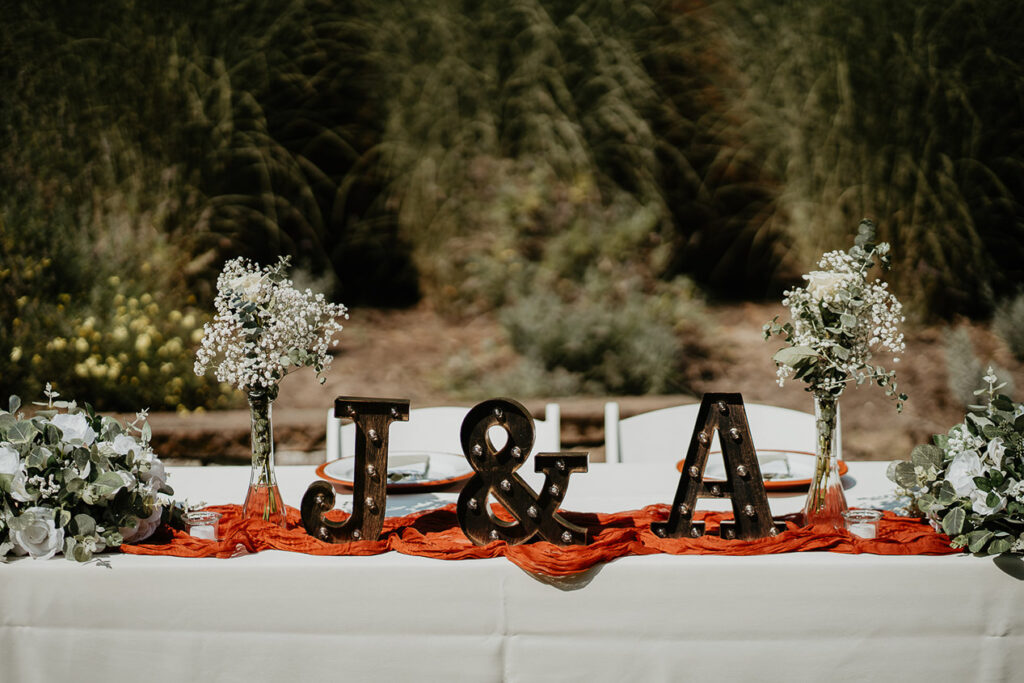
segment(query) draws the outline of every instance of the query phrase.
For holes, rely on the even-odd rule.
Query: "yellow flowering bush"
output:
[[[9,392],[39,396],[46,381],[51,379],[61,392],[85,397],[100,410],[132,410],[140,406],[156,410],[185,410],[228,407],[232,404],[231,393],[214,382],[193,375],[194,350],[202,336],[202,327],[209,317],[194,307],[195,299],[190,296],[177,307],[173,295],[138,291],[143,286],[115,275],[95,281],[86,301],[52,288],[61,284],[49,274],[50,260],[25,257],[0,272],[0,289],[10,289],[16,284],[23,293],[13,299],[13,316],[0,337],[0,373]],[[11,308],[10,300],[0,307]],[[43,286],[31,286],[34,279]]]

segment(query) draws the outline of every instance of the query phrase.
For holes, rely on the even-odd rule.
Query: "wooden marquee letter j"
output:
[[[352,514],[345,522],[336,522],[324,519],[324,515],[335,507],[335,494],[331,485],[324,481],[316,481],[308,487],[301,504],[301,517],[304,528],[313,538],[332,543],[377,539],[382,529],[386,507],[386,495],[389,429],[392,422],[409,420],[409,399],[390,399],[338,397],[335,402],[334,413],[336,417],[349,417],[355,422],[356,430]]]

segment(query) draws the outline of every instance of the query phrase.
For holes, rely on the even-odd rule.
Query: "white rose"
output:
[[[35,559],[50,559],[62,548],[64,539],[64,530],[56,528],[52,510],[42,507],[30,507],[18,518],[28,523],[24,529],[16,530],[12,529],[10,535],[16,554],[28,554]]]
[[[1005,506],[1006,500],[1000,496],[995,506],[988,506],[986,500],[989,493],[976,488],[975,492],[971,492],[972,508],[975,513],[987,516],[999,511]]]
[[[136,478],[130,473],[126,471],[122,470],[117,470],[116,472],[123,482],[126,489],[131,490],[136,486],[137,482]]]
[[[831,272],[827,271],[814,271],[804,276],[808,282],[806,289],[813,299],[820,301],[825,298],[830,297],[834,297],[840,289],[854,278],[853,274]]]
[[[1002,437],[997,437],[990,441],[986,450],[986,455],[989,461],[996,467],[1001,467],[1002,459],[1006,449]]]
[[[143,520],[140,519],[135,527],[123,527],[119,529],[125,543],[131,543],[145,540],[155,532],[160,523],[162,514],[162,507],[159,505],[154,505],[152,514],[147,518]]]
[[[80,413],[74,414],[61,413],[52,418],[51,423],[58,427],[61,431],[65,441],[72,442],[76,440],[82,444],[88,446],[92,444],[96,437],[96,433],[89,427],[87,420],[84,414]]]
[[[258,300],[259,291],[262,281],[262,275],[255,273],[247,273],[231,280],[228,284],[229,288],[242,296],[246,301],[255,302]]]
[[[149,485],[154,491],[158,491],[166,482],[166,473],[163,463],[158,458],[154,457],[151,462],[149,471],[140,472],[139,477],[142,481]]]
[[[8,445],[0,445],[0,474],[15,475],[20,469],[21,463],[19,453]]]
[[[26,487],[28,476],[27,471],[20,469],[15,474],[11,484],[11,489],[10,494],[16,501],[24,503],[33,502],[38,498],[38,493],[34,495],[30,494]]]
[[[977,487],[972,478],[984,475],[980,457],[975,451],[964,451],[956,456],[947,470],[946,478],[952,485],[957,496],[962,497],[968,496],[976,491]]]
[[[131,436],[124,434],[118,434],[110,445],[114,452],[120,455],[125,455],[134,450],[138,455],[139,446],[138,442]]]

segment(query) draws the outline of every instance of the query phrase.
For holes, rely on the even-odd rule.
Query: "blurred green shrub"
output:
[[[963,326],[948,329],[945,334],[944,344],[946,357],[947,385],[953,398],[965,408],[980,403],[975,391],[988,385],[983,379],[990,365],[993,369],[999,383],[1007,383],[1002,393],[1013,396],[1014,392],[1014,382],[1011,374],[1003,368],[995,364],[985,364],[979,359],[967,328]]]
[[[880,0],[823,3],[812,0],[768,4],[759,0],[717,1],[707,34],[738,72],[731,80],[740,88],[723,88],[750,144],[761,152],[765,169],[781,183],[772,218],[791,236],[793,250],[801,263],[810,264],[818,253],[843,243],[849,226],[865,215],[875,218],[881,238],[893,244],[893,287],[913,313],[923,317],[988,316],[997,300],[1012,292],[1024,278],[1024,123],[1019,106],[1024,97],[1024,44],[1015,28],[1024,25],[1024,4],[1013,0],[923,0],[911,3]]]
[[[1014,297],[1005,300],[997,306],[993,318],[992,326],[995,333],[1003,339],[1015,357],[1020,361],[1024,361],[1024,293],[1019,293]]]
[[[76,3],[7,3],[0,27],[0,204],[8,319],[33,330],[0,332],[0,359],[39,350],[89,320],[118,330],[109,297],[159,296],[160,311],[185,310],[190,294],[204,307],[222,259],[241,254],[267,262],[286,252],[316,280],[334,274],[335,296],[348,304],[408,305],[421,294],[448,313],[467,316],[509,305],[517,308],[503,319],[532,364],[523,377],[562,368],[582,385],[647,389],[671,385],[644,359],[645,380],[605,367],[589,379],[575,370],[569,342],[527,343],[522,309],[579,309],[579,323],[614,328],[595,311],[626,306],[651,329],[673,328],[676,345],[700,347],[700,327],[685,327],[663,311],[659,293],[680,274],[719,292],[758,298],[808,267],[821,251],[847,242],[846,229],[872,214],[897,258],[893,289],[923,316],[984,315],[1024,277],[1024,154],[1020,103],[1024,97],[1023,5],[1015,0],[827,3],[748,0],[609,2],[549,0],[413,3],[231,0],[213,5],[112,1],[87,9]],[[579,351],[579,358],[668,357],[671,343],[657,332],[648,350],[626,350],[615,332],[593,343],[609,352]],[[154,404],[172,395],[216,405],[215,393],[168,392],[154,384]],[[28,396],[27,369],[12,365],[3,380]],[[111,292],[105,282],[121,276],[125,291]],[[159,334],[170,340],[187,333],[170,327]]]
[[[168,276],[139,255],[136,260],[101,250],[101,243],[56,239],[49,246],[40,245],[38,251],[51,254],[43,257],[23,254],[24,244],[6,229],[0,239],[0,315],[7,323],[0,327],[0,376],[9,391],[41,399],[44,385],[51,381],[64,397],[90,403],[102,410],[136,411],[141,408],[176,411],[229,406],[234,399],[233,391],[192,373],[195,347],[207,316],[194,307],[195,299],[184,294],[168,280]],[[130,279],[114,274],[125,261],[138,269]],[[141,246],[137,241],[121,248],[124,253]],[[157,260],[161,268],[169,268],[170,262]],[[126,240],[134,235],[123,233]]]
[[[629,282],[617,292],[598,279],[591,279],[569,299],[556,294],[557,289],[536,288],[501,311],[501,318],[508,331],[512,345],[532,364],[549,372],[574,378],[580,393],[603,394],[683,393],[694,391],[686,367],[696,357],[708,354],[701,345],[708,330],[698,328],[698,317],[703,306],[694,298],[688,283],[681,281],[662,286],[659,291],[647,294],[632,289]]]

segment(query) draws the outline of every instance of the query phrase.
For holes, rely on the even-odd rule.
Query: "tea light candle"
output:
[[[878,523],[882,517],[882,513],[877,510],[858,509],[844,512],[843,516],[846,521],[846,528],[853,535],[861,538],[870,539],[876,538],[877,534],[877,527]]]
[[[218,540],[216,530],[217,524],[222,514],[216,512],[203,510],[197,510],[185,514],[184,517],[188,530],[189,535],[195,538],[210,540]]]

